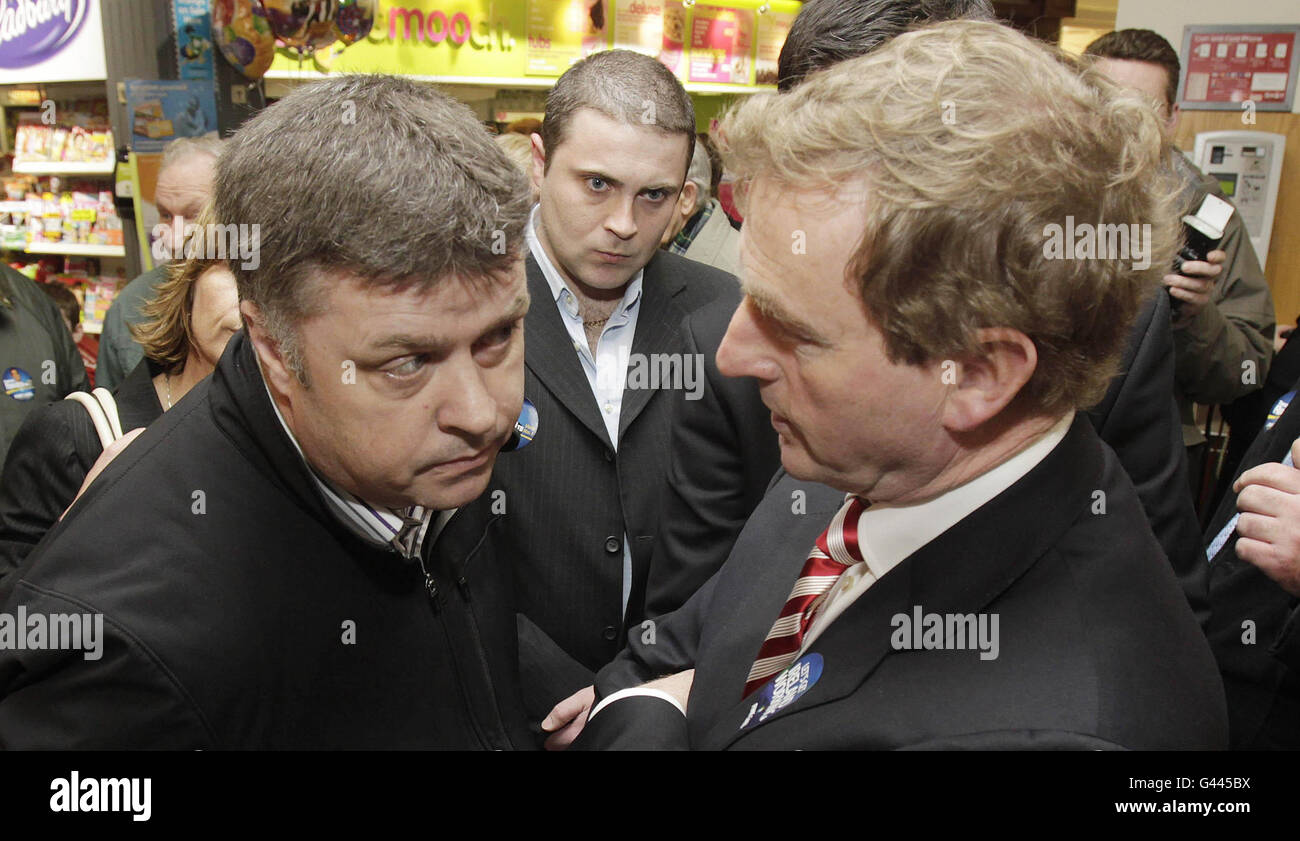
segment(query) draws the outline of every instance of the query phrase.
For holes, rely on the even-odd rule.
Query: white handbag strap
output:
[[[123,437],[123,431],[121,427],[119,415],[115,400],[109,390],[102,387],[93,390],[92,394],[102,406],[111,427],[114,441]]]
[[[99,388],[94,391],[93,396],[84,392],[72,392],[65,398],[80,403],[87,410],[101,442],[101,446],[105,449],[122,435],[116,404],[111,395],[106,389]]]

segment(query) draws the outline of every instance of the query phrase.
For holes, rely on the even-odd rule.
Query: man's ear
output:
[[[944,425],[948,430],[966,432],[973,431],[1000,413],[1010,404],[1032,376],[1037,366],[1036,346],[1024,333],[1010,328],[982,328],[975,333],[983,355],[941,364],[949,369],[940,373],[948,385],[944,413]]]
[[[677,210],[684,219],[689,219],[693,213],[699,193],[699,187],[694,181],[686,180],[679,195]]]
[[[537,133],[532,133],[530,137],[533,164],[531,175],[532,182],[534,189],[540,191],[545,173],[545,150],[541,136]]]
[[[265,322],[257,305],[251,301],[243,300],[239,304],[245,330],[254,348],[265,376],[272,391],[283,396],[290,395],[293,384],[297,383],[297,377],[289,367],[281,352],[279,344],[265,329]]]

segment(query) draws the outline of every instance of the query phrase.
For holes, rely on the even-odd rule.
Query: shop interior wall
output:
[[[1241,113],[1230,111],[1184,111],[1176,138],[1179,147],[1191,151],[1197,133],[1222,130],[1255,130],[1286,135],[1287,144],[1271,242],[1265,272],[1271,288],[1279,325],[1293,325],[1300,314],[1300,99],[1299,95],[1293,113],[1257,112],[1255,125],[1243,125]],[[1228,4],[1220,0],[1120,0],[1115,28],[1145,28],[1157,31],[1181,52],[1184,26],[1210,24],[1300,24],[1300,0],[1244,0]]]
[[[119,97],[119,84],[127,79],[174,79],[177,75],[175,56],[174,36],[171,30],[167,0],[133,0],[129,2],[104,3],[102,9],[107,79],[105,86],[114,136],[118,145],[124,145],[131,136],[131,122],[125,104]],[[145,269],[138,247],[133,247],[135,222],[131,204],[119,202],[125,233],[128,277],[135,277]]]

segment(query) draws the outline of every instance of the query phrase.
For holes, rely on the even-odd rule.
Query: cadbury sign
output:
[[[91,0],[0,0],[0,68],[16,69],[35,65],[53,57],[72,41],[87,19]]]

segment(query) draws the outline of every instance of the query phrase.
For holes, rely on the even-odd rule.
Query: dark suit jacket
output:
[[[740,297],[738,291],[694,313],[683,327],[692,346],[705,350],[708,362],[705,396],[699,401],[677,400],[670,457],[669,478],[647,591],[647,615],[654,617],[674,610],[721,566],[781,461],[777,439],[753,378],[723,378],[709,349],[716,352]],[[1174,362],[1168,296],[1162,293],[1145,303],[1128,337],[1120,369],[1100,404],[1086,413],[1102,440],[1112,447],[1135,486],[1141,503],[1194,611],[1202,625],[1208,615],[1205,556],[1195,511],[1187,491],[1186,466],[1177,409],[1173,396]]]
[[[539,428],[531,445],[498,461],[487,493],[474,504],[502,517],[493,541],[497,554],[513,559],[523,674],[530,712],[539,720],[558,700],[591,683],[594,671],[609,662],[622,647],[626,629],[642,620],[647,575],[667,463],[672,403],[667,389],[627,388],[623,395],[617,452],[611,445],[594,396],[540,267],[530,255],[526,265],[532,304],[525,320],[526,350],[525,394],[538,408]],[[687,314],[736,286],[734,277],[660,250],[646,266],[631,354],[687,354],[695,351],[683,338],[680,325]],[[626,618],[622,615],[623,535],[631,541],[633,580]]]
[[[1223,692],[1210,651],[1147,524],[1130,482],[1115,457],[1080,416],[1057,447],[1022,479],[893,568],[846,609],[808,649],[823,659],[822,675],[804,694],[764,721],[742,727],[760,690],[742,699],[746,675],[813,542],[844,500],[841,492],[782,476],[755,511],[724,568],[679,610],[659,620],[654,637],[631,635],[630,647],[598,676],[598,696],[688,668],[697,669],[685,720],[662,700],[616,701],[587,723],[578,747],[806,748],[810,749],[993,746],[1041,747],[1220,748],[1227,744]],[[999,656],[985,661],[972,650],[892,650],[893,618],[919,606],[925,613],[996,614],[999,618]],[[807,515],[791,513],[793,491],[806,491]],[[1105,492],[1105,513],[1094,512],[1096,490]]]
[[[778,440],[754,378],[724,377],[717,368],[716,353],[741,298],[738,285],[717,300],[689,315],[682,328],[689,347],[704,354],[706,378],[703,398],[691,401],[674,394],[676,404],[662,512],[647,584],[646,616],[654,618],[677,609],[716,572],[725,560],[743,526],[763,496],[781,462]]]
[[[1175,357],[1168,296],[1162,289],[1144,305],[1130,334],[1119,372],[1102,400],[1087,413],[1101,439],[1112,448],[1133,483],[1152,527],[1199,623],[1204,626],[1209,614],[1204,546],[1200,538],[1200,526],[1188,488],[1186,457],[1174,388]]]
[[[435,541],[426,540],[423,563],[409,563],[356,537],[332,514],[274,413],[250,345],[242,331],[231,339],[216,371],[153,424],[114,461],[20,568],[0,583],[0,613],[103,613],[103,638],[99,659],[86,659],[82,650],[0,649],[0,746],[53,748],[290,749],[349,748],[503,748],[532,746],[518,690],[515,627],[508,568],[490,553],[491,520],[458,511]]]
[[[1216,555],[1209,566],[1211,617],[1206,631],[1221,669],[1227,695],[1233,748],[1241,749],[1300,749],[1300,607],[1300,603],[1254,566],[1237,558],[1235,534]],[[1238,475],[1262,463],[1282,461],[1300,433],[1300,401],[1293,401],[1272,428],[1260,432],[1243,458]],[[1229,492],[1219,506],[1204,536],[1208,545],[1236,512],[1237,494]]]

